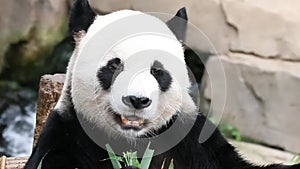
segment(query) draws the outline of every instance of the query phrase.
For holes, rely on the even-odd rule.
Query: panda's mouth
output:
[[[122,129],[127,130],[133,130],[137,131],[142,130],[145,126],[145,125],[147,122],[147,120],[141,117],[135,116],[136,115],[128,116],[117,114],[115,114],[115,118],[117,122],[118,122]]]

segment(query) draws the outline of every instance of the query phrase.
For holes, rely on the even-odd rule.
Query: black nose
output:
[[[134,107],[136,109],[142,109],[147,107],[150,106],[151,102],[152,102],[149,98],[145,97],[128,96],[124,97],[123,95],[122,99],[123,103],[128,106],[130,107]]]

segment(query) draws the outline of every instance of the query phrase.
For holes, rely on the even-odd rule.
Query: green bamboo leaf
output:
[[[133,152],[132,155],[133,166],[140,168],[141,168],[141,166],[138,160],[137,153],[138,152]]]
[[[292,162],[296,164],[300,163],[300,152],[299,154],[295,156],[292,160]]]
[[[123,156],[124,162],[126,167],[129,166],[129,161],[126,153],[124,152],[123,151]]]
[[[141,162],[141,169],[148,169],[150,165],[154,152],[155,151],[149,148],[150,147],[150,143],[151,143],[150,141],[146,149]]]
[[[49,151],[42,157],[41,161],[40,161],[38,166],[37,169],[42,169],[42,163],[44,159],[48,153]]]
[[[162,169],[164,168],[165,164],[166,158],[164,158],[161,168]]]
[[[168,169],[174,169],[174,163],[172,158],[169,166]]]
[[[42,169],[42,163],[43,159],[42,159],[39,164],[37,168],[38,169]]]
[[[133,166],[133,153],[130,153],[130,166]]]
[[[111,145],[106,144],[106,148],[108,152],[110,158],[114,169],[121,169],[122,167],[119,161],[118,162],[118,158],[115,154],[110,146]]]

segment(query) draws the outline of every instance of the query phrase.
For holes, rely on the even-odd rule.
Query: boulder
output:
[[[99,11],[107,13],[122,9],[130,9],[137,10],[145,12],[156,12],[156,16],[159,13],[167,14],[170,16],[174,16],[178,9],[186,6],[188,14],[189,21],[196,26],[199,30],[198,34],[203,34],[208,37],[210,41],[212,41],[213,45],[217,48],[218,52],[222,52],[224,53],[228,51],[229,47],[230,37],[235,36],[234,29],[228,26],[225,19],[225,15],[223,13],[220,0],[203,0],[191,1],[169,0],[163,0],[165,1],[157,0],[150,1],[130,0],[122,0],[122,2],[119,0],[112,1],[106,0],[99,1],[97,0],[90,0],[92,7]],[[204,47],[204,50],[208,50],[205,52],[212,52],[211,48]],[[205,46],[208,45],[210,46],[212,44],[201,44]],[[186,37],[189,38],[193,39],[193,36]],[[202,37],[201,35],[196,37]],[[196,45],[199,47],[200,45]]]
[[[183,6],[187,8],[189,20],[194,25],[207,36],[216,48],[218,53],[225,53],[232,51],[243,53],[248,53],[267,58],[276,58],[286,60],[300,60],[300,41],[296,38],[300,37],[300,1],[292,0],[275,0],[271,3],[267,0],[205,0],[189,1],[169,0],[161,1],[157,0],[151,1],[129,0],[114,0],[116,1],[104,0],[100,1],[96,0],[91,0],[92,6],[98,10],[106,13],[122,9],[132,9],[147,12],[158,12],[171,14],[173,15],[177,10]]]
[[[300,122],[299,124],[300,114],[300,62],[295,63],[286,61],[265,59],[250,55],[229,53],[227,56],[211,57],[208,61],[206,65],[207,72],[214,72],[216,65],[220,60],[223,65],[227,84],[226,87],[227,96],[225,100],[225,108],[223,112],[223,120],[238,128],[243,136],[247,136],[271,145],[280,147],[296,153],[300,152],[300,145],[299,141],[300,135]],[[220,89],[225,86],[219,86],[224,83],[221,82],[223,73],[214,73],[212,77],[207,75],[203,78],[202,95],[202,108],[205,112],[210,106],[212,92],[221,93]],[[212,110],[221,109],[219,107],[212,105]],[[213,81],[215,87],[211,89],[210,81]]]
[[[228,140],[238,151],[243,157],[255,164],[260,165],[279,163],[290,165],[292,164],[292,160],[295,156],[295,154],[289,152],[285,152],[280,150],[256,144],[244,142],[240,142],[232,140]]]
[[[26,81],[26,75],[23,73],[25,69],[29,70],[25,73],[29,75],[35,71],[35,67],[44,65],[46,59],[50,54],[57,43],[61,41],[65,37],[67,30],[69,7],[70,9],[70,1],[68,0],[57,1],[53,0],[32,0],[26,1],[10,0],[8,1],[2,1],[0,8],[0,73],[3,68],[9,68],[9,72],[7,74],[15,79]],[[4,63],[7,66],[3,67]]]
[[[226,19],[229,25],[235,28],[236,34],[236,38],[230,40],[230,50],[245,53],[249,53],[268,58],[275,58],[287,60],[300,60],[300,43],[298,39],[300,36],[300,1],[290,0],[283,1],[281,0],[273,0],[271,4],[269,0],[246,0],[242,1],[238,0],[222,0],[223,8]]]
[[[0,72],[4,64],[4,55],[11,44],[15,44],[16,43],[22,39],[24,39],[29,35],[30,31],[33,26],[34,19],[34,15],[35,15],[33,10],[31,10],[36,0],[23,1],[11,0],[9,1],[3,1],[1,6],[0,7]]]

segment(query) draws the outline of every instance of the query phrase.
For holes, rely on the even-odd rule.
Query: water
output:
[[[1,84],[0,87],[0,155],[19,157],[29,156],[32,150],[34,131],[35,126],[36,98],[36,94],[33,90],[27,89],[21,89],[10,84]]]
[[[0,147],[0,151],[9,156],[20,157],[29,156],[32,150],[34,130],[35,126],[35,104],[32,103],[25,107],[26,113],[26,114],[19,113],[22,111],[19,111],[17,106],[10,106],[10,108],[1,115],[0,120],[0,124],[6,126],[3,131],[2,135],[3,141],[3,147]]]

